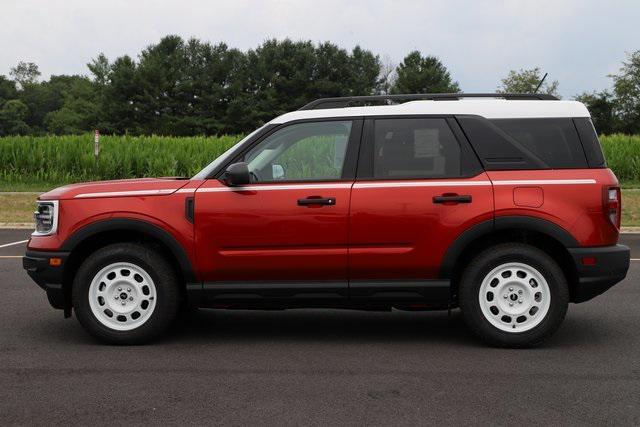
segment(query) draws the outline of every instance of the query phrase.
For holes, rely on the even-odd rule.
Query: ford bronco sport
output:
[[[36,226],[22,264],[34,281],[46,291],[50,304],[70,316],[73,309],[85,330],[108,343],[124,344],[145,342],[163,333],[183,306],[234,309],[273,309],[323,307],[374,310],[420,310],[460,308],[470,329],[493,346],[521,347],[536,345],[556,331],[566,314],[568,304],[588,301],[624,278],[629,265],[629,248],[618,244],[621,204],[618,180],[607,166],[587,109],[579,102],[558,100],[548,95],[443,94],[333,98],[321,99],[276,118],[242,140],[190,179],[137,179],[67,185],[39,196],[35,216]]]

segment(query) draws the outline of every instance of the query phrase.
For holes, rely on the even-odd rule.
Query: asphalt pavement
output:
[[[486,347],[467,332],[459,312],[400,312],[378,313],[335,310],[293,310],[274,312],[202,310],[177,322],[163,340],[143,347],[111,347],[96,342],[82,330],[75,318],[63,319],[62,312],[49,307],[44,293],[23,273],[20,257],[24,243],[0,249],[0,425],[49,424],[115,425],[122,424],[230,424],[305,425],[338,424],[360,425],[473,424],[511,425],[518,424],[640,424],[640,261],[633,261],[627,279],[591,302],[570,306],[566,320],[557,334],[542,347],[529,350],[503,350]],[[0,245],[26,239],[30,230],[0,230]],[[633,258],[640,258],[640,235],[623,235],[622,242],[631,245]]]

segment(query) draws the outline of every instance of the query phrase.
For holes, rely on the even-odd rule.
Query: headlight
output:
[[[35,231],[31,234],[34,236],[42,236],[54,234],[57,230],[58,216],[58,201],[37,201],[37,209],[34,213],[35,227]]]

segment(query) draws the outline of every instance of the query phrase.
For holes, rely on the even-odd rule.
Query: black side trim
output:
[[[345,300],[348,296],[348,285],[346,281],[285,281],[281,282],[251,281],[242,282],[207,282],[202,284],[202,291],[198,290],[196,285],[186,288],[191,300],[192,293],[200,303],[205,305],[234,303],[263,302],[293,302],[302,300],[325,301]]]
[[[390,303],[424,302],[435,305],[447,305],[450,299],[450,284],[449,280],[357,280],[349,282],[349,287],[350,299],[355,301],[362,300],[384,301]]]
[[[146,221],[136,219],[116,218],[114,219],[104,220],[93,223],[86,226],[77,231],[66,240],[60,248],[62,251],[71,252],[82,242],[91,237],[102,232],[127,230],[145,233],[157,239],[167,246],[177,260],[184,278],[188,282],[195,282],[195,274],[189,259],[184,249],[171,234],[157,226]]]
[[[55,309],[65,309],[66,303],[63,287],[63,282],[64,268],[68,259],[69,253],[65,252],[51,252],[27,250],[23,259],[23,268],[36,284],[46,291],[49,302]],[[49,259],[54,257],[63,260],[60,266],[54,267],[49,265]]]
[[[538,218],[527,216],[503,216],[495,218],[495,231],[514,229],[514,230],[520,230],[536,231],[549,236],[557,240],[563,245],[568,248],[580,246],[578,242],[569,232],[557,225],[549,221]]]
[[[578,275],[578,283],[571,296],[571,301],[576,303],[585,302],[601,294],[617,283],[623,280],[626,276],[630,262],[630,251],[628,247],[623,245],[616,245],[607,247],[594,247],[572,248],[568,250],[574,261]],[[595,265],[585,265],[581,262],[584,257],[595,258]]]
[[[448,279],[452,277],[454,272],[453,270],[456,262],[466,247],[475,240],[494,231],[494,220],[486,220],[470,228],[457,237],[457,238],[449,247],[442,261],[440,271],[440,278],[444,279]]]
[[[535,231],[546,235],[555,239],[567,248],[578,247],[579,245],[576,239],[568,232],[559,226],[549,221],[538,218],[527,216],[501,216],[494,219],[485,221],[470,228],[464,232],[451,244],[446,253],[441,264],[440,275],[440,279],[448,279],[453,277],[455,264],[462,253],[473,241],[479,238],[490,234],[495,231],[520,230]]]
[[[353,306],[361,307],[368,306],[385,307],[415,303],[427,305],[433,308],[446,308],[450,301],[450,280],[372,280],[370,281],[352,281],[347,285],[347,281],[311,281],[255,282],[224,282],[192,283],[187,285],[188,300],[192,305],[204,307],[254,308],[277,307],[281,308],[309,306],[320,307],[342,307],[347,308]]]
[[[187,220],[191,223],[195,222],[194,221],[194,208],[195,202],[194,197],[189,197],[185,198],[185,216]]]

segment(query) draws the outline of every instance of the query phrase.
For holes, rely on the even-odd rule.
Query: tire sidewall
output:
[[[142,343],[154,338],[167,327],[177,311],[177,294],[175,280],[175,275],[162,256],[154,251],[139,245],[129,244],[116,244],[101,249],[88,257],[83,263],[76,274],[73,284],[73,305],[77,318],[85,329],[98,338],[111,343],[120,344],[129,344]],[[97,273],[105,267],[116,262],[127,262],[138,266],[147,272],[153,281],[156,289],[156,298],[154,311],[144,323],[135,329],[124,331],[114,330],[105,325],[98,320],[91,309],[89,302],[89,291],[91,283]]]
[[[569,300],[568,288],[566,280],[562,271],[552,258],[538,249],[524,244],[501,245],[486,250],[473,260],[462,276],[460,292],[460,304],[468,324],[475,332],[495,345],[504,346],[526,346],[539,344],[543,340],[557,330],[566,313]],[[537,269],[547,282],[550,292],[550,306],[543,320],[533,328],[522,332],[507,332],[499,329],[489,322],[481,310],[479,298],[481,285],[486,276],[495,268],[510,262],[519,262]]]

